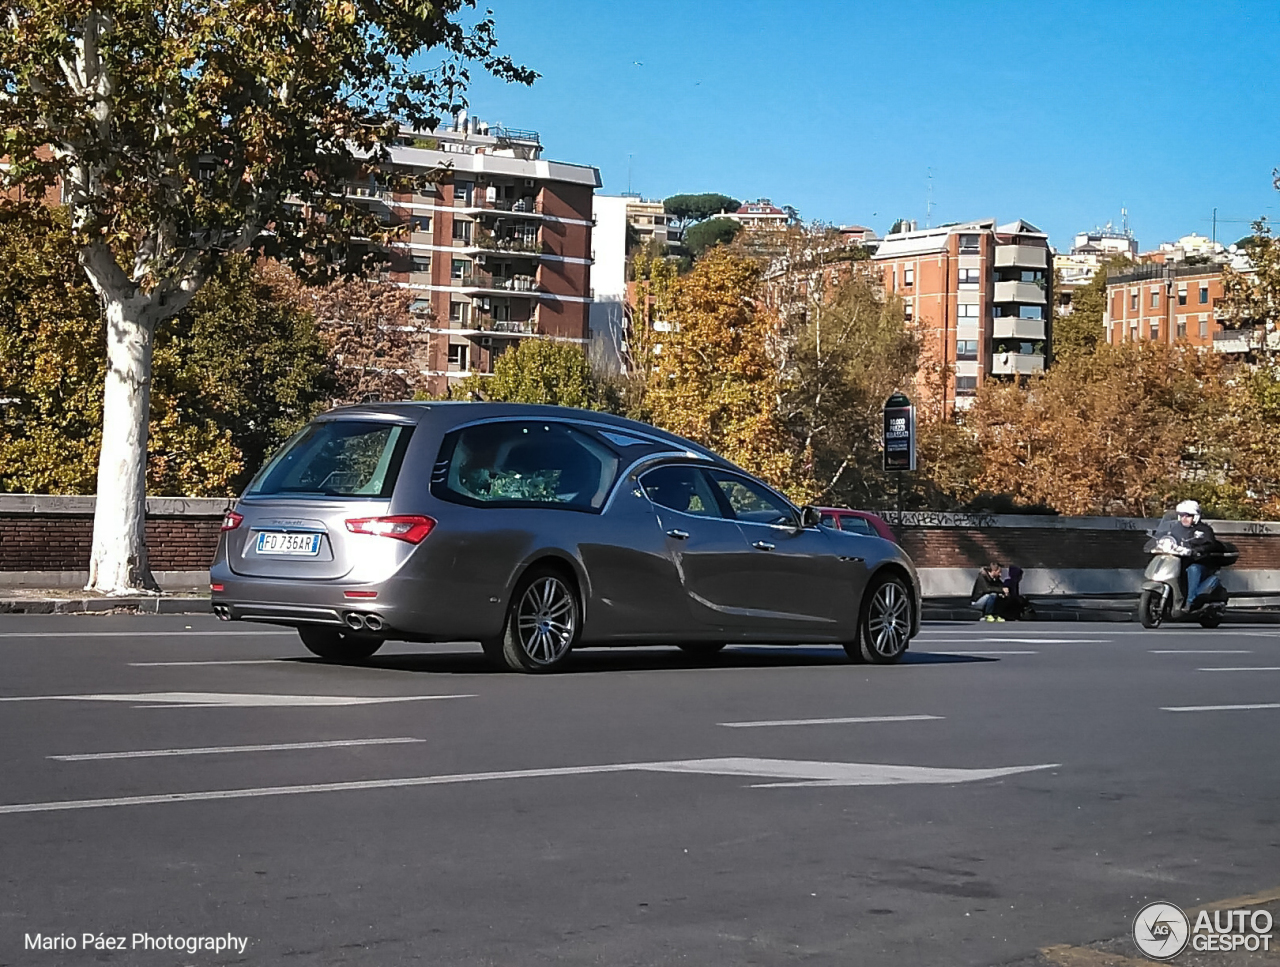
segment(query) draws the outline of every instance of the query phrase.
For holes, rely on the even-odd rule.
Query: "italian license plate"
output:
[[[256,550],[258,554],[271,555],[316,556],[320,548],[321,534],[315,533],[260,532],[257,537]]]

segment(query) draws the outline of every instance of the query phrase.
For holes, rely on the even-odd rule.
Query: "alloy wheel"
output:
[[[868,642],[876,656],[886,659],[896,658],[906,647],[910,631],[910,610],[911,604],[908,594],[896,580],[888,580],[877,588],[870,603],[867,619]]]
[[[555,664],[567,653],[575,636],[577,620],[577,608],[573,594],[561,579],[548,575],[538,578],[529,585],[521,599],[516,618],[516,631],[521,649],[531,662],[543,666]]]

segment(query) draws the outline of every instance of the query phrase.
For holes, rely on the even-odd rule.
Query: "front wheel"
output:
[[[517,587],[509,609],[507,622],[502,641],[502,660],[511,671],[546,672],[562,667],[579,636],[582,611],[576,588],[571,581],[557,571],[538,569],[526,576]]]
[[[304,625],[297,629],[304,646],[314,654],[324,659],[342,661],[356,661],[365,659],[377,652],[384,642],[381,638],[352,635],[330,627],[315,625]]]
[[[1198,619],[1202,628],[1209,629],[1217,628],[1222,623],[1222,616],[1218,614],[1204,616]]]
[[[910,591],[900,578],[890,575],[873,584],[865,598],[861,611],[856,642],[845,644],[846,653],[857,660],[880,664],[888,664],[898,662],[907,648],[910,636],[912,599]]]
[[[1163,605],[1164,599],[1161,593],[1147,588],[1141,594],[1139,604],[1139,619],[1143,627],[1149,629],[1154,629],[1159,627],[1163,619]]]

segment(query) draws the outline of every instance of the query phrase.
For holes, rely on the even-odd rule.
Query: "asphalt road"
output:
[[[488,671],[476,646],[388,646],[364,666],[311,661],[291,632],[194,616],[7,616],[0,620],[0,964],[712,965],[983,965],[1044,962],[1042,948],[1122,937],[1145,902],[1165,899],[1185,907],[1280,888],[1280,627],[1141,630],[1136,624],[932,624],[898,667],[850,665],[838,649],[740,647],[704,663],[667,649],[582,652],[569,673],[538,677]],[[244,938],[244,953],[153,949],[169,937]],[[123,953],[84,949],[84,934],[125,940]]]

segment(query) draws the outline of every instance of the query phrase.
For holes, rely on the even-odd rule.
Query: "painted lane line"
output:
[[[1193,655],[1217,655],[1240,654],[1251,654],[1253,651],[1247,650],[1205,649],[1201,650],[1195,649],[1169,649],[1165,650],[1149,650],[1149,654],[1172,655],[1182,654]]]
[[[1106,639],[1069,639],[1025,637],[974,637],[939,639],[931,639],[920,637],[913,639],[913,643],[921,645],[946,644],[1073,644],[1098,643],[1111,643]]]
[[[941,720],[943,716],[926,715],[875,716],[784,720],[732,722],[717,723],[721,727],[740,728],[753,728],[837,724],[858,724]]]
[[[752,788],[772,788],[782,786],[873,786],[915,784],[952,784],[997,778],[1059,766],[1052,764],[985,769],[958,769],[875,764],[743,758],[737,757],[582,766],[338,782],[285,786],[245,788],[111,798],[0,805],[0,815],[185,802],[224,800],[319,793],[391,789],[521,778],[536,778],[623,772],[676,773],[757,778],[793,781],[757,784]]]
[[[416,743],[428,741],[420,738],[396,737],[349,740],[338,740],[273,744],[154,750],[84,754],[58,755],[47,756],[48,759],[66,762],[218,754],[253,752],[286,751]]]
[[[284,631],[250,631],[246,630],[216,631],[151,631],[129,632],[106,631],[66,632],[8,632],[0,633],[0,638],[75,638],[120,637],[128,638],[141,637],[168,637],[172,638],[270,636],[292,636],[294,632]]]
[[[1267,704],[1212,705],[1208,706],[1162,707],[1161,710],[1173,712],[1201,712],[1210,711],[1243,710],[1280,709],[1280,703],[1271,703]]]
[[[960,656],[990,656],[1021,655],[1037,655],[1039,651],[1029,650],[942,650],[932,649],[927,652],[919,652],[923,654],[951,655]]]
[[[0,702],[63,701],[94,701],[144,703],[145,707],[324,707],[392,703],[478,697],[473,694],[401,696],[326,696],[185,692],[153,692],[151,693],[27,696],[0,697]]]
[[[173,661],[139,662],[131,662],[127,664],[131,667],[171,667],[217,665],[245,665],[286,663],[289,659],[277,658],[273,659],[237,660]]]
[[[1271,672],[1280,671],[1280,666],[1243,666],[1239,667],[1208,667],[1196,669],[1199,671],[1206,672]]]

